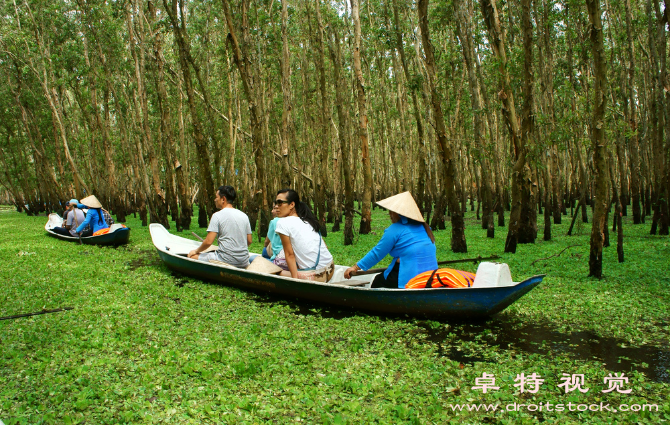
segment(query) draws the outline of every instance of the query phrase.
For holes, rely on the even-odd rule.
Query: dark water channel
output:
[[[643,373],[652,381],[670,383],[670,349],[669,345],[631,347],[623,340],[601,337],[589,331],[576,331],[568,333],[557,332],[550,324],[529,324],[502,317],[498,317],[467,323],[443,319],[429,322],[409,318],[405,316],[380,316],[390,320],[405,320],[417,325],[416,331],[411,333],[413,337],[424,343],[435,345],[438,356],[443,356],[464,364],[471,364],[475,362],[491,362],[482,353],[493,347],[525,353],[546,355],[567,354],[576,360],[594,360],[604,363],[607,370],[613,372],[629,372],[635,370]],[[359,315],[365,317],[366,313],[295,300],[289,301],[273,295],[257,294],[255,301],[265,303],[287,305],[294,309],[293,313],[297,315],[315,315],[325,318],[341,319]],[[478,352],[463,351],[460,342],[478,342]]]
[[[650,379],[656,382],[670,383],[670,346],[647,346],[631,347],[623,340],[601,337],[590,331],[576,331],[568,333],[560,333],[547,324],[526,324],[506,319],[493,318],[486,321],[465,324],[453,323],[448,328],[442,327],[434,329],[425,322],[418,322],[420,333],[424,333],[426,342],[438,345],[437,354],[462,363],[485,362],[489,361],[483,354],[459,351],[461,341],[471,342],[475,341],[482,345],[482,352],[488,347],[497,347],[503,350],[512,350],[525,353],[546,355],[559,354],[567,354],[578,360],[595,360],[604,363],[607,370],[614,372],[627,372],[633,370],[641,371]]]
[[[137,268],[152,266],[158,266],[162,264],[162,262],[160,258],[154,250],[149,251],[141,251],[135,254],[136,258],[134,260],[130,261],[125,264],[128,268],[128,270],[133,271],[139,269]]]

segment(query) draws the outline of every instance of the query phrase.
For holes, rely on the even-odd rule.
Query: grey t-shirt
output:
[[[84,222],[85,218],[83,211],[81,209],[75,208],[75,214],[69,213],[67,217],[66,225],[70,227],[69,231],[72,236],[78,236],[78,233],[75,231],[78,226],[79,225]],[[76,214],[76,225],[74,222],[74,218]]]
[[[247,242],[247,235],[252,234],[250,223],[247,215],[238,209],[232,208],[225,208],[220,211],[214,213],[207,229],[208,232],[216,232],[218,235],[218,249],[216,252],[219,260],[234,266],[243,268],[249,266],[249,254]]]

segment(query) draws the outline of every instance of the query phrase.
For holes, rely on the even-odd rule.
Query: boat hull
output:
[[[237,287],[276,294],[289,297],[295,297],[311,301],[381,313],[419,315],[441,317],[478,318],[490,316],[503,310],[539,284],[543,280],[543,275],[535,276],[518,283],[513,286],[485,288],[389,289],[381,288],[351,287],[335,284],[314,282],[249,271],[190,259],[176,252],[180,249],[171,249],[169,240],[162,240],[157,243],[154,233],[158,233],[160,229],[154,227],[150,229],[159,255],[168,268],[184,274]],[[161,226],[156,224],[150,226]]]
[[[126,227],[118,228],[115,229],[106,234],[95,236],[84,237],[80,238],[72,236],[67,236],[56,233],[51,229],[62,222],[62,218],[56,214],[51,214],[45,228],[48,235],[61,240],[78,243],[81,239],[81,243],[89,245],[112,246],[117,246],[129,243],[130,229]]]

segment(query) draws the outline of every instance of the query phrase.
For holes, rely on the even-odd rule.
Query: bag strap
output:
[[[319,232],[319,244],[317,257],[316,262],[314,267],[315,271],[318,266],[320,259],[320,250],[322,239],[322,237],[320,231]]]
[[[319,232],[319,245],[317,257],[314,267],[312,267],[304,269],[297,269],[300,271],[309,271],[316,270],[318,266],[320,259],[320,250],[322,238],[320,231]]]
[[[424,288],[432,288],[432,285],[433,279],[435,275],[439,269],[434,269],[431,275],[428,279]],[[439,280],[439,275],[437,276],[438,280]],[[442,283],[441,280],[440,283]]]

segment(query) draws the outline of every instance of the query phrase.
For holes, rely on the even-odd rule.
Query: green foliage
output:
[[[650,237],[624,219],[627,262],[618,265],[614,246],[605,249],[605,280],[587,279],[589,225],[577,226],[575,237],[564,237],[569,222],[554,227],[554,240],[519,246],[517,255],[502,254],[505,229],[497,229],[497,239],[487,239],[470,212],[466,216],[469,254],[449,253],[449,229],[436,233],[439,259],[465,258],[477,255],[501,254],[516,280],[546,272],[545,282],[488,323],[484,332],[468,337],[459,321],[370,315],[321,305],[294,305],[292,301],[250,292],[171,273],[157,258],[147,230],[130,216],[131,244],[115,249],[66,243],[46,236],[42,229],[46,217],[29,217],[4,210],[0,215],[0,278],[4,282],[0,303],[2,316],[72,305],[74,310],[0,322],[0,418],[7,424],[34,423],[256,423],[402,423],[654,423],[670,418],[667,384],[653,382],[640,372],[629,371],[631,395],[600,393],[607,367],[597,359],[579,360],[560,350],[546,355],[524,352],[513,345],[505,348],[492,343],[497,323],[510,322],[519,327],[542,322],[560,332],[589,331],[601,338],[616,338],[631,346],[668,346],[669,254],[668,238]],[[533,403],[657,403],[660,412],[617,413],[599,412],[453,412],[450,406],[456,403]],[[326,241],[338,264],[353,264],[377,242],[389,222],[385,212],[374,211],[372,235],[360,235],[355,246],[343,247],[341,233],[329,233]],[[536,372],[547,379],[537,395],[521,394],[513,387],[516,374]],[[584,373],[590,392],[565,394],[557,387],[562,373]],[[485,394],[471,388],[483,373],[494,373],[499,390]],[[462,365],[450,358],[451,351],[487,360]],[[250,250],[258,252],[262,246],[255,240]],[[474,265],[464,264],[458,267],[475,272]]]

